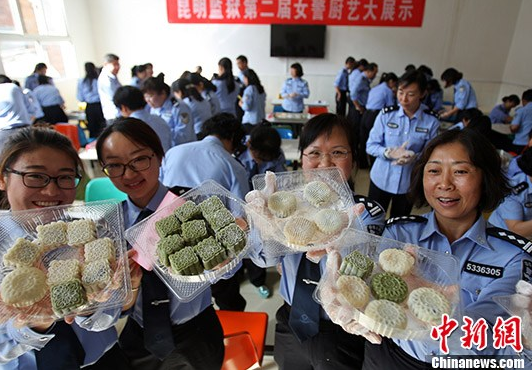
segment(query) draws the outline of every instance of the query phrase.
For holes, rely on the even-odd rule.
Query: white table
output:
[[[493,124],[492,125],[492,130],[493,130],[500,133],[505,135],[509,135],[512,134],[510,130],[510,124],[499,123],[495,123]]]
[[[100,168],[98,161],[97,153],[95,148],[91,148],[89,149],[80,149],[78,154],[80,158],[83,162],[85,171],[90,178],[100,177],[104,175]]]
[[[299,140],[297,139],[282,139],[281,148],[283,150],[286,160],[293,161],[299,161],[300,157],[298,148],[299,144]]]

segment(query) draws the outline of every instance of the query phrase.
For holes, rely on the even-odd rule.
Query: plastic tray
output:
[[[197,204],[213,195],[217,195],[231,213],[237,220],[238,225],[245,228],[246,233],[252,221],[248,218],[244,208],[245,203],[233,196],[230,192],[214,181],[210,180],[204,182],[198,187],[190,190],[136,225],[126,230],[126,239],[136,250],[148,259],[152,266],[154,271],[181,301],[191,301],[212,284],[221,279],[235,268],[246,254],[249,248],[249,237],[243,250],[237,255],[230,255],[228,259],[215,270],[206,270],[202,274],[189,276],[172,274],[167,267],[160,263],[156,251],[156,245],[160,238],[155,229],[155,222],[171,214],[186,201],[190,200]]]
[[[247,208],[254,221],[255,228],[254,232],[262,241],[264,252],[269,256],[280,256],[293,253],[307,252],[313,250],[323,249],[342,237],[346,230],[350,227],[356,227],[361,228],[360,218],[351,211],[354,205],[353,195],[339,169],[335,168],[326,168],[301,171],[294,171],[254,176],[252,180],[254,189],[268,193],[267,184],[267,176],[275,176],[275,191],[290,191],[297,197],[297,211],[287,218],[278,218],[269,211],[266,199],[263,205],[253,202],[248,204]],[[346,227],[331,236],[317,230],[312,241],[306,245],[300,245],[288,243],[283,232],[284,226],[292,217],[301,216],[313,221],[317,211],[324,209],[332,209],[345,212],[348,220]],[[303,196],[305,185],[316,180],[324,182],[330,187],[334,195],[334,201],[321,207],[317,208],[306,201]]]
[[[131,299],[131,287],[129,267],[123,232],[124,228],[122,210],[120,203],[105,201],[87,203],[83,205],[70,205],[31,210],[6,212],[0,214],[0,261],[18,237],[30,240],[37,239],[36,226],[60,220],[67,222],[82,219],[89,219],[95,221],[98,238],[108,237],[113,240],[116,248],[116,262],[112,265],[114,273],[112,280],[107,287],[97,293],[88,295],[88,303],[66,314],[68,315],[90,315],[96,311],[121,307]],[[4,322],[16,315],[25,322],[62,318],[53,312],[50,300],[50,291],[48,291],[44,298],[32,306],[20,308],[7,305],[0,301],[0,322]],[[43,254],[34,266],[46,272],[52,260],[77,259],[83,264],[83,247],[74,247],[66,245],[47,252]],[[0,275],[0,280],[16,268],[2,264]]]
[[[415,256],[415,263],[412,273],[402,278],[407,282],[409,294],[413,289],[423,286],[433,288],[445,295],[451,305],[450,317],[461,318],[459,279],[459,262],[454,256],[385,238],[367,233],[354,230],[349,230],[339,244],[338,249],[342,257],[356,250],[365,255],[369,256],[375,263],[371,276],[365,280],[368,285],[371,278],[374,274],[382,271],[378,264],[379,253],[386,249],[393,248],[405,250]],[[407,306],[408,297],[400,305],[404,308],[408,320],[406,329],[400,329],[385,325],[370,318],[361,311],[353,307],[349,310],[350,319],[355,320],[373,332],[386,337],[408,340],[429,340],[431,325],[416,318],[409,310]],[[329,265],[316,288],[314,297],[324,308],[326,312],[331,309],[338,310],[340,305],[336,299],[331,306],[323,304],[321,293],[326,280],[332,278],[335,282],[340,275],[338,270],[332,271]],[[370,301],[375,299],[370,292]]]
[[[506,310],[511,316],[519,316],[522,320],[521,324],[522,336],[525,346],[532,349],[532,320],[531,316],[532,312],[532,297],[516,293],[511,295],[493,297],[493,300]]]

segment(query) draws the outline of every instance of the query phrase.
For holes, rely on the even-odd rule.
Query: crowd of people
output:
[[[403,74],[382,73],[378,84],[371,86],[379,71],[377,64],[349,57],[334,82],[337,113],[318,114],[303,125],[299,139],[301,169],[337,167],[351,190],[356,205],[352,212],[360,217],[364,231],[452,255],[460,261],[460,291],[464,314],[474,319],[484,318],[491,330],[497,318],[509,316],[491,298],[514,293],[516,283],[527,276],[532,257],[526,249],[532,236],[532,113],[532,90],[506,97],[486,116],[478,110],[474,87],[453,67],[440,75],[445,88],[454,86],[454,104],[445,110],[442,90],[429,67],[408,65]],[[218,64],[218,71],[211,80],[201,76],[201,69],[186,71],[168,86],[162,74],[154,76],[152,63],[132,67],[132,84],[123,86],[118,79],[120,58],[113,54],[106,54],[101,72],[93,63],[85,63],[86,76],[79,81],[77,99],[86,103],[89,136],[96,138],[96,152],[104,174],[128,197],[122,204],[126,229],[153,213],[169,192],[179,195],[211,178],[239,198],[266,196],[250,192],[253,175],[287,170],[279,133],[264,120],[266,94],[258,76],[242,54],[235,59],[239,74],[233,75],[232,59],[223,57]],[[14,320],[0,326],[0,365],[16,369],[76,369],[82,366],[89,369],[220,369],[224,357],[223,332],[211,301],[221,309],[244,310],[247,302],[240,293],[237,268],[189,302],[181,302],[152,271],[144,270],[132,260],[134,251],[128,253],[134,299],[113,312],[97,312],[89,317],[77,317],[54,323],[50,320],[18,323]],[[313,298],[314,287],[303,280],[318,281],[328,265],[338,263],[340,257],[335,249],[273,257],[258,240],[252,240],[248,258],[243,262],[251,281],[263,298],[270,297],[265,268],[276,265],[281,273],[280,294],[285,301],[276,314],[274,357],[280,369],[428,369],[427,357],[439,353],[438,343],[383,338],[365,329],[361,323],[330,311],[325,312]],[[5,76],[0,76],[0,146],[0,186],[12,211],[39,208],[72,203],[83,171],[82,161],[68,139],[47,127],[30,127],[33,120],[43,118],[47,123],[63,122],[60,94],[46,73],[46,65],[39,64],[26,82],[26,93]],[[300,63],[294,63],[280,93],[285,112],[302,112],[310,91]],[[354,169],[371,166],[368,194],[355,194]],[[515,134],[513,142],[492,133],[491,123],[506,123]],[[495,148],[500,147],[518,156],[505,168]],[[482,351],[465,354],[515,354],[508,348],[497,351],[492,346]],[[414,207],[430,206],[430,211],[422,216],[407,217]],[[39,101],[43,116],[38,117],[26,107]],[[465,264],[490,267],[493,274],[465,268]],[[120,335],[114,327],[120,316],[128,318]],[[457,123],[442,133],[441,118]],[[512,119],[511,109],[522,103]],[[487,221],[485,212],[493,212]]]

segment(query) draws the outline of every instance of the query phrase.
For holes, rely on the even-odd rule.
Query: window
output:
[[[43,61],[48,66],[47,75],[56,79],[77,77],[78,72],[74,48],[68,36],[63,0],[0,0],[0,34],[3,38],[0,42],[0,56],[5,74],[14,79],[23,79],[32,73],[36,64]]]

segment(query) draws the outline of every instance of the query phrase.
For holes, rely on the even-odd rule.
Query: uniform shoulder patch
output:
[[[361,196],[355,195],[354,198],[355,203],[362,203],[367,211],[369,212],[372,217],[375,217],[379,215],[384,213],[384,209],[376,202],[368,198]]]
[[[429,115],[431,115],[439,119],[439,115],[436,111],[429,109],[425,109],[424,112],[425,113]]]
[[[387,106],[382,109],[382,112],[385,113],[389,113],[394,111],[399,110],[399,105],[394,105],[392,106]]]
[[[530,255],[532,255],[532,241],[529,240],[519,235],[508,230],[496,227],[490,227],[485,230],[487,234],[494,237],[508,242],[518,247]]]
[[[423,223],[428,221],[425,217],[414,215],[410,215],[408,216],[402,216],[391,218],[386,221],[386,226],[394,225],[395,224],[406,223],[410,222]]]
[[[529,186],[527,182],[526,181],[518,184],[512,188],[512,192],[515,196],[516,195],[522,192],[527,189],[528,189]]]

